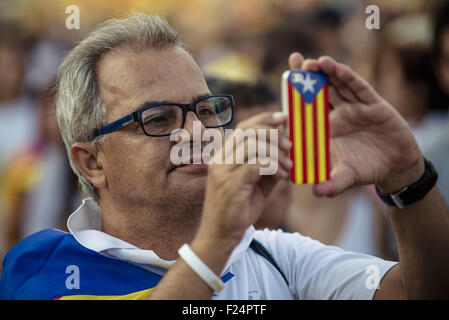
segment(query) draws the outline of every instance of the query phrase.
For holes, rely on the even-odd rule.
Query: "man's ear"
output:
[[[98,151],[94,148],[92,144],[88,143],[77,142],[71,146],[70,155],[73,163],[81,174],[94,186],[98,188],[106,186],[106,179],[105,175],[101,161],[98,161]]]

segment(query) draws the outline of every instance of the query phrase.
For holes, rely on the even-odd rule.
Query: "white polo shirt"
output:
[[[324,245],[318,241],[303,236],[298,233],[287,233],[280,230],[272,231],[266,229],[262,231],[256,230],[250,225],[241,241],[234,249],[224,268],[223,275],[233,276],[225,282],[225,288],[219,293],[213,296],[213,299],[237,300],[280,299],[284,300],[297,299],[372,299],[378,284],[384,276],[397,262],[386,261],[372,256],[344,251],[338,247]],[[101,231],[101,216],[98,211],[86,210],[86,198],[82,204],[69,218],[67,224],[69,230],[81,245],[104,255],[126,261],[160,274],[164,273],[163,269],[157,266],[170,267],[175,261],[169,261],[159,258],[153,250],[143,250],[131,244],[107,234]],[[271,254],[288,280],[288,286],[277,269],[263,257],[252,250],[249,246],[253,238],[262,243]]]

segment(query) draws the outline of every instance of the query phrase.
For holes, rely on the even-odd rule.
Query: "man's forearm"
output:
[[[396,237],[399,255],[405,298],[412,299],[449,298],[449,211],[435,186],[423,199],[403,209],[388,207],[389,214]]]

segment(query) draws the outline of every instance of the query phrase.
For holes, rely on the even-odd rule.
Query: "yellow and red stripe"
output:
[[[290,157],[293,162],[293,167],[291,170],[291,180],[298,184],[314,184],[329,180],[330,174],[329,133],[329,123],[328,84],[326,83],[323,87],[316,95],[315,99],[311,103],[307,103],[301,96],[297,89],[288,80],[288,93],[290,140],[294,143],[290,153]]]
[[[155,287],[148,289],[130,293],[125,295],[72,295],[64,296],[57,298],[51,300],[146,300],[150,294],[155,288]]]

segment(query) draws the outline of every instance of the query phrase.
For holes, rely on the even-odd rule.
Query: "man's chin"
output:
[[[183,202],[187,205],[202,205],[204,200],[207,182],[207,170],[196,170],[183,168],[179,168],[170,172],[168,176],[169,185],[167,190],[171,190],[171,191],[175,196],[177,200],[173,199],[174,202],[178,204]]]
[[[198,192],[205,191],[206,186],[207,182],[207,166],[199,166],[189,165],[187,166],[178,167],[168,172],[167,177],[171,184],[177,185],[183,189],[189,189],[193,191]]]

